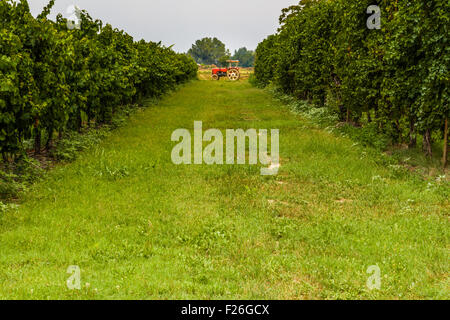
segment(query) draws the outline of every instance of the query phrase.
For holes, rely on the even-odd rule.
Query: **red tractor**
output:
[[[238,67],[239,63],[239,60],[229,60],[225,61],[229,64],[228,68],[216,68],[212,69],[212,79],[215,80],[220,80],[221,77],[227,77],[231,81],[236,81],[240,79],[240,72]]]

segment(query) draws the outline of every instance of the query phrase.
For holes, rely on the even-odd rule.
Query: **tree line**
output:
[[[55,1],[51,0],[40,15],[35,18],[31,15],[27,0],[15,1],[0,1],[0,151],[5,161],[11,161],[24,153],[24,140],[34,140],[35,153],[39,153],[44,145],[49,146],[56,134],[62,135],[69,130],[81,130],[84,126],[110,123],[115,112],[123,105],[133,105],[145,97],[159,96],[183,82],[196,77],[198,68],[194,60],[188,55],[175,53],[171,48],[167,48],[158,43],[133,40],[131,36],[124,32],[93,18],[85,11],[78,13],[81,23],[80,28],[71,28],[67,20],[59,14],[54,22],[47,18]]]
[[[240,66],[245,67],[254,67],[255,54],[253,50],[248,50],[245,46],[235,51],[233,55],[232,55],[223,42],[216,38],[209,38],[207,37],[196,41],[189,50],[187,53],[195,59],[197,63],[201,64],[210,65],[215,64],[221,66],[226,66],[227,62],[226,61],[231,59],[240,61]]]
[[[279,31],[261,42],[256,51],[255,74],[256,81],[263,86],[273,84],[285,93],[310,102],[317,106],[326,107],[337,113],[342,121],[358,125],[369,123],[376,126],[379,131],[388,135],[394,144],[405,143],[411,148],[415,148],[420,137],[425,155],[432,156],[432,141],[444,141],[443,160],[446,165],[448,150],[449,83],[450,48],[449,44],[450,2],[446,0],[417,1],[413,0],[334,0],[302,0],[299,4],[282,10]],[[377,4],[381,11],[381,30],[369,29],[367,25],[368,16],[367,7]]]

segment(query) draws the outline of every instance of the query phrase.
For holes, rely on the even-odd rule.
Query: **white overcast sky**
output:
[[[186,52],[196,40],[205,37],[218,37],[232,51],[244,46],[250,49],[255,49],[258,43],[267,36],[274,33],[278,26],[278,19],[281,13],[281,9],[298,3],[298,0],[229,0],[225,1],[213,0],[57,0],[50,17],[55,17],[57,13],[61,13],[67,18],[67,8],[74,4],[82,9],[86,9],[93,18],[97,18],[127,32],[137,40],[144,39],[148,41],[162,41],[166,46],[174,44],[174,49],[180,52]],[[48,2],[48,0],[28,0],[33,14],[37,15]]]

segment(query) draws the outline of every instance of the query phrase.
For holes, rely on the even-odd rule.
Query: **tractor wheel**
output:
[[[220,80],[220,78],[217,74],[213,74],[212,77],[213,80]]]
[[[227,75],[229,80],[232,81],[236,81],[240,79],[240,74],[239,70],[235,69],[230,69],[229,71],[228,69]]]

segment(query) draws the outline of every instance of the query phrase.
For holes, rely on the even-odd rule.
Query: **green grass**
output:
[[[25,194],[19,208],[0,209],[0,299],[337,299],[392,299],[425,298],[449,299],[449,184],[441,181],[426,181],[393,164],[387,157],[355,144],[351,141],[319,129],[312,123],[295,116],[266,92],[252,87],[248,82],[195,81],[132,117],[128,124],[114,131],[102,142],[84,153],[73,163],[55,167]],[[280,128],[281,167],[278,177],[259,176],[259,166],[237,165],[209,166],[205,165],[177,166],[171,163],[171,133],[178,128],[193,128],[194,119],[203,121],[203,128]],[[81,268],[82,290],[68,290],[66,285],[68,265],[77,265]],[[381,289],[371,291],[366,287],[367,267],[377,264],[381,270]]]

